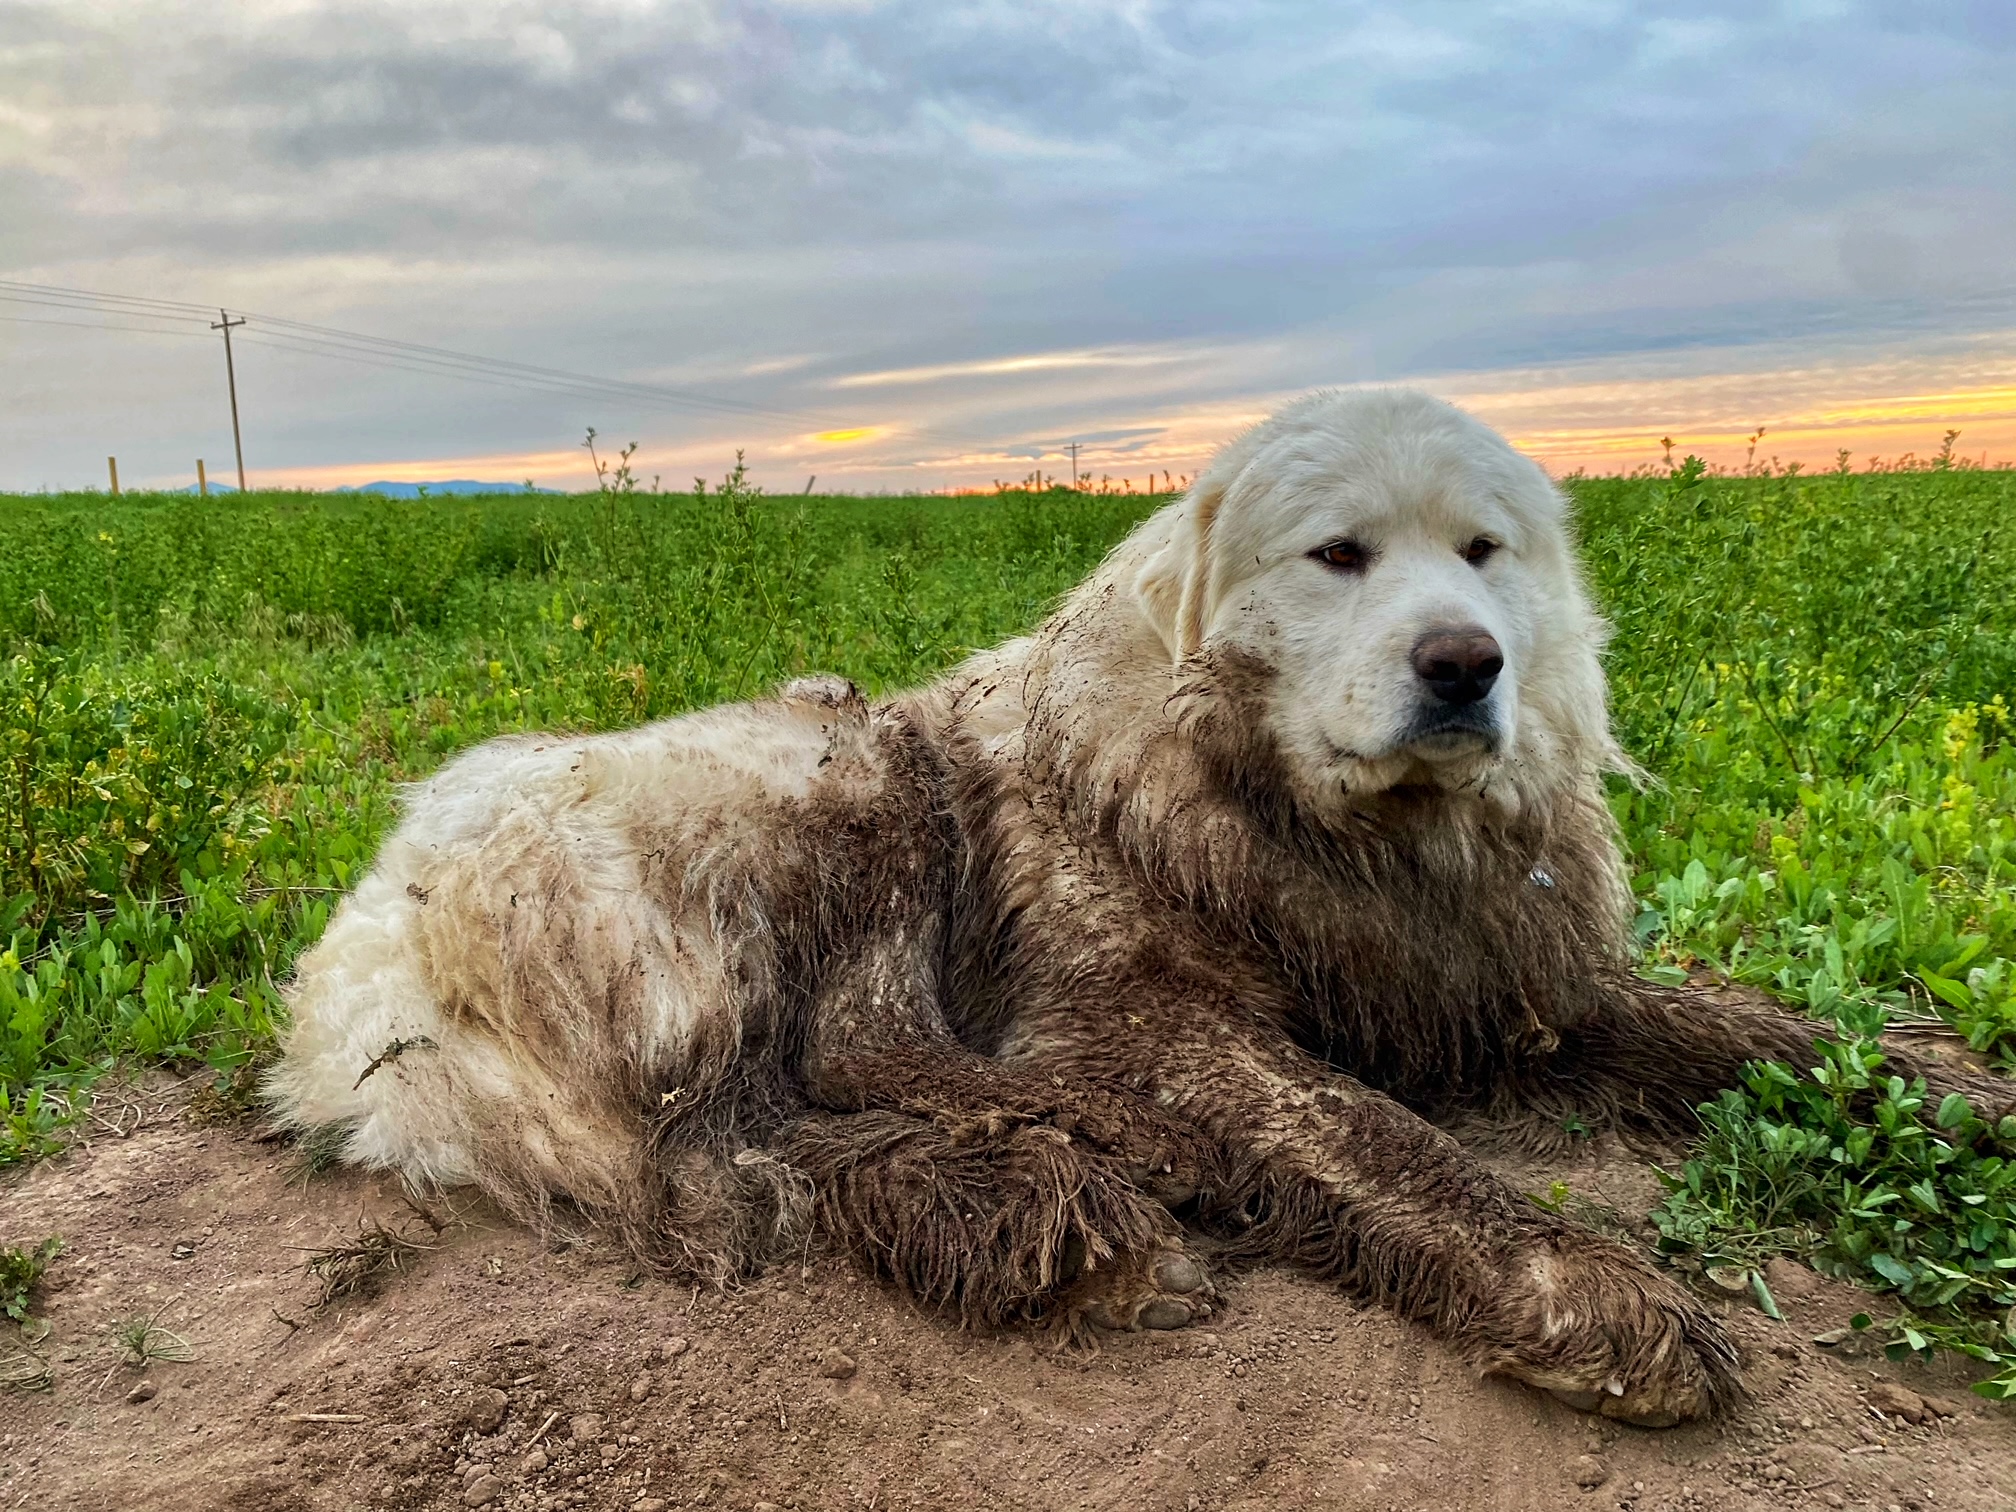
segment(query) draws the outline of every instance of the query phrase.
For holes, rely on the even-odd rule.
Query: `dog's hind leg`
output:
[[[1211,1293],[1202,1269],[1182,1255],[1178,1231],[1165,1210],[1130,1184],[1109,1158],[1087,1151],[1051,1124],[963,1125],[881,1110],[845,1114],[814,1113],[788,1131],[779,1153],[813,1181],[817,1223],[867,1265],[929,1302],[951,1306],[970,1322],[993,1325],[1026,1317],[1110,1327],[1174,1327],[1205,1315]],[[1113,1279],[1126,1278],[1134,1306],[1122,1316]]]
[[[1067,1077],[988,1059],[958,1044],[936,1008],[934,923],[887,931],[850,961],[831,970],[809,1022],[804,1068],[807,1094],[820,1109],[788,1130],[780,1154],[812,1179],[819,1224],[874,1267],[929,1301],[950,1304],[971,1320],[993,1323],[1024,1315],[1111,1328],[1176,1327],[1207,1314],[1212,1291],[1202,1265],[1182,1252],[1180,1230],[1168,1210],[1214,1179],[1218,1162],[1211,1142],[1143,1099]]]
[[[1750,999],[1621,977],[1594,1015],[1561,1031],[1559,1047],[1518,1071],[1501,1090],[1505,1097],[1556,1112],[1573,1112],[1586,1123],[1605,1121],[1654,1135],[1686,1136],[1698,1131],[1697,1107],[1739,1083],[1746,1063],[1778,1060],[1803,1073],[1818,1064],[1815,1041],[1840,1035],[1831,1025]],[[1934,1104],[1953,1091],[1966,1095],[1976,1114],[1991,1123],[2016,1111],[2016,1080],[1931,1059],[1891,1035],[1883,1039],[1884,1072],[1910,1080],[1923,1076]]]

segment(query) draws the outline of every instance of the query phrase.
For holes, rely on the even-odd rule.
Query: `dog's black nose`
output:
[[[1439,701],[1458,706],[1479,702],[1487,696],[1504,665],[1501,647],[1492,635],[1477,625],[1431,630],[1414,643],[1411,659],[1413,669]]]

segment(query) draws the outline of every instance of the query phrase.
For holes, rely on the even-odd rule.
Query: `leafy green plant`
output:
[[[1679,1173],[1664,1174],[1670,1195],[1652,1217],[1666,1252],[1690,1256],[1705,1269],[1729,1267],[1754,1273],[1773,1254],[1796,1254],[1823,1271],[1895,1295],[1910,1313],[1897,1336],[1907,1352],[1954,1347],[2002,1369],[1984,1394],[2016,1396],[2016,1340],[2008,1336],[2016,1300],[2016,1116],[2004,1116],[1992,1128],[1956,1093],[1929,1108],[1924,1083],[1884,1074],[1882,1050],[1871,1040],[1823,1041],[1821,1062],[1804,1077],[1775,1062],[1748,1067],[1742,1085],[1702,1108],[1703,1138]]]
[[[30,1316],[29,1308],[32,1295],[49,1265],[63,1249],[60,1237],[50,1236],[31,1249],[18,1246],[0,1247],[0,1312],[17,1324],[26,1324]]]

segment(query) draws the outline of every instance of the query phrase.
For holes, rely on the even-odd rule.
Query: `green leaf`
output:
[[[1869,1267],[1899,1288],[1908,1287],[1915,1279],[1915,1273],[1911,1268],[1887,1253],[1878,1252],[1869,1257]]]
[[[1929,971],[1922,971],[1918,974],[1920,980],[1929,991],[1952,1007],[1965,1011],[1973,1008],[1973,996],[1963,984]]]
[[[1761,1271],[1752,1270],[1749,1275],[1750,1286],[1760,1309],[1770,1318],[1783,1323],[1784,1318],[1773,1296],[1766,1283]]]

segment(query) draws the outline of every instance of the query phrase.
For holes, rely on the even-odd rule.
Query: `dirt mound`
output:
[[[1523,1388],[1478,1380],[1424,1332],[1309,1281],[1267,1270],[1229,1277],[1221,1312],[1201,1328],[1117,1338],[1092,1360],[1050,1359],[1028,1334],[965,1334],[829,1257],[778,1270],[731,1297],[641,1280],[616,1256],[548,1247],[477,1209],[434,1231],[385,1182],[340,1173],[305,1181],[282,1149],[184,1119],[178,1092],[159,1090],[122,1113],[101,1102],[95,1138],[0,1185],[0,1243],[66,1238],[42,1296],[53,1390],[0,1397],[0,1508],[493,1509],[1126,1509],[1488,1509],[1492,1512],[1843,1507],[1980,1512],[2016,1504],[2016,1417],[1967,1393],[1960,1373],[1840,1356],[1809,1341],[1866,1303],[1862,1294],[1788,1267],[1779,1278],[1786,1325],[1728,1303],[1754,1400],[1729,1422],[1648,1433],[1587,1418]],[[361,1220],[415,1241],[364,1293],[315,1308],[322,1284],[303,1267],[313,1250],[358,1236]],[[1592,1154],[1575,1164],[1516,1174],[1529,1188],[1554,1177],[1636,1214],[1652,1199],[1645,1168],[1621,1155]],[[114,1327],[139,1316],[187,1342],[192,1360],[125,1364]]]

